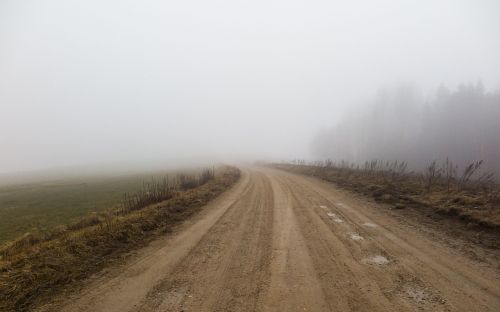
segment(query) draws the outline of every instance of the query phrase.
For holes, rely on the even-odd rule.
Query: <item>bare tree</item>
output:
[[[421,179],[423,183],[425,191],[428,193],[431,191],[433,184],[434,186],[441,177],[442,173],[442,168],[438,168],[437,164],[438,163],[434,160],[425,170],[421,176]]]
[[[453,164],[453,163],[447,156],[445,163],[443,164],[442,171],[444,175],[445,182],[447,191],[448,196],[449,195],[451,191],[451,186],[454,181],[456,181],[456,177],[458,166]]]

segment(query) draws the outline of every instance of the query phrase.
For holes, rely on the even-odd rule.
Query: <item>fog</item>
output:
[[[426,96],[411,86],[403,85],[383,90],[372,100],[364,105],[363,110],[353,113],[334,126],[319,132],[312,147],[320,158],[328,158],[362,164],[368,160],[407,161],[413,169],[420,169],[434,161],[444,162],[447,158],[461,169],[473,161],[484,160],[483,168],[500,174],[500,92],[492,93],[486,92],[481,83],[461,85],[455,90],[450,90],[443,86],[439,87],[433,93]]]
[[[145,167],[218,161],[334,158],[339,157],[352,159],[401,157],[418,162],[425,158],[439,158],[452,153],[459,162],[480,155],[498,163],[500,63],[500,2],[495,0],[463,1],[456,0],[428,1],[151,1],[0,0],[0,173],[71,167]],[[436,95],[439,85],[449,89],[440,93]],[[473,88],[458,86],[472,82]]]

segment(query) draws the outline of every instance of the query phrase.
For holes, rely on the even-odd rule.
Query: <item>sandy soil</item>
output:
[[[85,287],[66,299],[43,308],[42,310],[73,311],[382,311],[500,311],[500,269],[494,253],[490,257],[486,251],[479,260],[462,251],[452,237],[446,239],[434,237],[431,231],[392,216],[373,203],[336,189],[329,183],[268,168],[244,168],[242,179],[233,188],[211,203],[199,214],[179,227],[172,233],[139,251],[124,264],[102,276],[88,281]]]

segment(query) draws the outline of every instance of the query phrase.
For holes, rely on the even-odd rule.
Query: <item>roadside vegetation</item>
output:
[[[126,252],[144,245],[152,239],[169,231],[176,225],[198,211],[204,205],[227,189],[239,179],[240,171],[233,167],[223,167],[217,170],[212,168],[186,174],[179,174],[171,178],[154,179],[144,184],[139,191],[122,194],[121,201],[117,208],[104,211],[91,213],[77,221],[37,235],[27,234],[0,247],[0,311],[26,311],[37,305],[42,304],[68,286],[89,276],[123,257]]]
[[[146,184],[165,179],[172,185],[177,175],[185,175],[196,174],[196,169],[176,171],[156,171],[122,175],[112,174],[105,176],[83,174],[79,177],[75,172],[72,177],[47,176],[46,181],[19,181],[10,185],[5,185],[9,180],[5,179],[0,187],[0,244],[17,238],[27,232],[37,236],[48,234],[57,228],[77,221],[90,213],[116,209],[119,209],[122,204],[124,194],[132,194],[144,188]]]
[[[403,161],[385,162],[375,160],[367,162],[362,165],[357,165],[345,161],[335,162],[328,160],[309,163],[302,161],[294,161],[290,163],[274,164],[275,167],[289,171],[314,176],[332,182],[343,188],[369,196],[377,201],[391,205],[395,209],[413,208],[430,216],[456,219],[470,229],[486,230],[500,233],[500,186],[494,178],[493,173],[482,170],[483,161],[476,161],[468,164],[464,168],[460,168],[448,159],[440,162],[434,161],[428,164],[422,172],[409,171],[408,163]]]

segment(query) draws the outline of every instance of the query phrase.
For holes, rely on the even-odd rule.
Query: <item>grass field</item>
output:
[[[0,244],[18,237],[26,233],[38,234],[46,232],[60,225],[67,224],[80,218],[91,212],[97,212],[115,208],[121,203],[124,193],[131,193],[140,189],[144,181],[149,181],[153,177],[165,177],[166,171],[122,176],[104,177],[87,177],[80,179],[75,178],[62,180],[55,180],[28,184],[5,186],[0,186]]]

